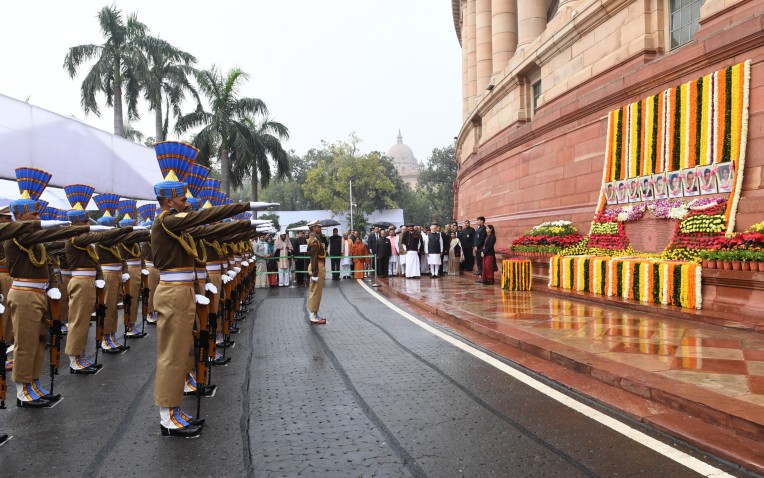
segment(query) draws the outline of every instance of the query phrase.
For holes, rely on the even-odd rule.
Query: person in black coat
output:
[[[494,271],[498,270],[496,262],[495,251],[496,237],[494,229],[492,225],[488,225],[486,228],[486,238],[484,242],[482,251],[483,255],[483,260],[481,280],[484,285],[494,285]]]
[[[304,231],[298,231],[296,238],[291,239],[293,246],[293,252],[296,257],[307,256],[307,243]],[[307,275],[307,264],[307,259],[295,259],[295,272],[295,282],[297,286],[302,286],[306,284],[305,279]],[[301,252],[300,246],[306,246]]]
[[[441,259],[440,275],[443,276],[447,275],[447,264],[449,252],[450,248],[451,238],[450,232],[446,232],[441,231],[439,226],[437,231],[440,233],[443,245],[442,260]],[[451,230],[450,229],[450,225],[446,225],[447,231]]]
[[[390,240],[387,236],[387,231],[382,231],[379,239],[377,242],[377,248],[375,252],[377,255],[377,277],[387,277],[388,275],[389,260],[392,253]]]
[[[465,219],[463,229],[457,234],[464,257],[461,268],[462,270],[473,271],[474,265],[474,256],[473,252],[475,231],[470,225],[470,221]]]
[[[332,280],[340,280],[340,271],[341,257],[343,253],[342,243],[343,239],[339,234],[337,228],[333,228],[333,234],[328,238],[329,246],[329,254],[332,258],[330,259],[332,274]]]
[[[478,269],[476,275],[482,275],[482,259],[483,255],[482,253],[487,234],[485,224],[485,218],[481,216],[477,217],[478,223],[478,227],[475,234],[474,239],[474,250],[475,258],[477,265]]]

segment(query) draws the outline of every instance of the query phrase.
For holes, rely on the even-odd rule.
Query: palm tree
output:
[[[160,142],[166,140],[169,124],[170,109],[176,118],[181,116],[180,104],[185,100],[185,93],[190,92],[199,106],[200,100],[197,92],[188,79],[189,75],[193,76],[198,72],[192,65],[196,62],[196,58],[192,55],[176,48],[164,40],[158,39],[151,39],[147,46],[146,53],[149,63],[149,71],[143,83],[145,97],[148,101],[150,109],[155,112],[155,141]],[[165,115],[163,119],[163,104]]]
[[[276,164],[276,176],[280,178],[286,177],[290,170],[288,153],[283,149],[281,141],[289,139],[289,129],[281,123],[264,118],[260,122],[248,116],[243,121],[249,128],[247,141],[248,149],[233,151],[230,157],[233,168],[231,180],[232,186],[237,187],[242,186],[245,178],[249,177],[251,181],[251,201],[258,201],[258,176],[261,188],[267,187],[272,176],[270,159]]]
[[[95,63],[84,78],[81,87],[81,103],[86,113],[93,113],[100,117],[100,112],[96,98],[97,92],[105,93],[107,106],[114,108],[114,133],[124,137],[124,124],[122,98],[126,99],[128,119],[135,119],[139,117],[136,106],[141,87],[139,78],[145,75],[148,68],[147,60],[143,52],[149,28],[138,20],[135,14],[128,15],[126,23],[123,19],[122,13],[115,5],[104,7],[97,15],[102,34],[106,41],[103,45],[87,44],[71,47],[65,58],[64,66],[71,78],[75,77],[79,66],[88,61],[94,59]]]
[[[213,65],[212,69],[200,71],[197,75],[198,90],[207,97],[210,107],[209,113],[201,108],[182,116],[177,120],[175,129],[178,134],[182,134],[191,129],[201,127],[202,129],[194,136],[193,143],[200,151],[196,161],[208,164],[211,157],[217,156],[220,160],[221,172],[221,191],[230,194],[230,180],[232,169],[229,155],[232,150],[243,151],[254,148],[249,127],[244,120],[249,116],[267,115],[267,106],[258,98],[239,98],[240,83],[249,76],[238,68],[230,69],[225,78],[218,68]]]

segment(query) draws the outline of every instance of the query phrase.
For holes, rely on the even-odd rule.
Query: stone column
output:
[[[517,48],[518,50],[526,47],[542,34],[546,27],[547,19],[546,0],[517,0],[518,29],[518,43]]]
[[[469,106],[467,111],[471,111],[475,105],[475,100],[477,93],[477,65],[476,42],[476,0],[467,0],[466,35],[468,70],[467,69],[468,77],[467,90]]]
[[[492,9],[492,39],[493,71],[494,75],[503,71],[514,54],[517,47],[517,0],[492,0],[491,11]],[[501,78],[497,77],[497,81]]]
[[[486,86],[488,83],[493,72],[491,37],[491,26],[492,22],[491,15],[491,0],[477,0],[476,5],[476,37],[477,59],[477,95],[484,95]]]
[[[562,10],[564,8],[572,8],[574,7],[578,0],[559,0],[558,5],[558,11]]]
[[[467,30],[467,0],[462,0],[461,5],[461,13],[462,17],[460,34],[462,51],[462,72],[463,94],[463,116],[466,120],[466,116],[470,109],[469,78],[468,73],[469,68],[468,53]]]

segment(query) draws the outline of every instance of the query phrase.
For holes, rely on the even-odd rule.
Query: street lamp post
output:
[[[353,205],[352,188],[352,180],[350,180],[349,183],[349,187],[350,207],[350,229],[352,232],[353,228],[353,209],[354,203]]]

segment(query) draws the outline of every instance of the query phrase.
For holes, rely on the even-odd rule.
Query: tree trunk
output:
[[[161,91],[157,93],[155,115],[155,143],[161,142],[165,140],[164,136],[163,125],[164,125],[163,118]]]
[[[251,182],[251,201],[258,201],[258,181],[257,168],[255,164],[252,165]]]
[[[229,152],[227,148],[221,148],[220,154],[221,172],[221,185],[220,187],[221,191],[229,195],[230,195],[230,169]]]
[[[124,137],[124,125],[122,103],[122,93],[121,82],[115,80],[114,85],[114,101],[113,99],[114,107],[114,134],[119,136]]]

